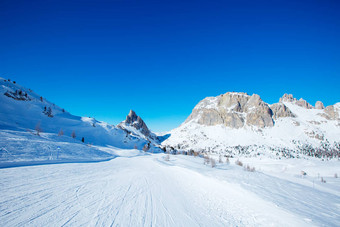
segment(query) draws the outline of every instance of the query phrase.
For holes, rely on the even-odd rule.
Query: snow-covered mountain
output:
[[[127,149],[135,148],[142,149],[144,145],[150,142],[148,137],[155,135],[147,129],[148,136],[139,133],[131,133],[123,128],[108,124],[90,117],[83,117],[75,116],[41,96],[31,90],[17,84],[16,82],[0,78],[0,149],[0,162],[11,161],[43,160],[50,159],[85,159],[87,160],[107,158],[111,155],[106,152],[96,149],[95,146],[110,146]],[[142,128],[148,129],[146,125],[139,117],[138,119],[143,123]],[[150,148],[158,149],[151,144]],[[53,154],[60,150],[60,154]]]
[[[340,102],[325,108],[319,100],[314,107],[303,99],[297,100],[291,95],[285,94],[280,100],[280,102],[270,105],[264,102],[259,95],[253,94],[251,96],[245,93],[229,92],[215,97],[208,97],[199,102],[195,107],[190,115],[183,124],[170,132],[170,137],[162,143],[165,146],[170,146],[180,150],[192,150],[206,152],[228,153],[232,155],[236,155],[243,154],[248,155],[271,154],[275,156],[282,157],[304,155],[323,157],[327,156],[338,157],[340,152],[340,120],[339,116],[340,108]]]
[[[139,116],[132,110],[131,109],[128,115],[127,114],[126,120],[122,121],[121,123],[116,126],[121,129],[122,129],[128,133],[128,134],[143,138],[151,143],[158,143],[158,139],[156,135],[150,131],[145,123],[140,116]]]

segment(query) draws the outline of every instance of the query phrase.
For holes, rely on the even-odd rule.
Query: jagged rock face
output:
[[[138,117],[137,114],[132,110],[130,110],[130,111],[126,118],[125,123],[127,124],[131,124],[135,122],[135,120],[136,122]]]
[[[142,132],[145,136],[149,137],[151,133],[144,121],[138,116],[137,115],[133,110],[130,110],[129,114],[127,116],[125,121],[124,122],[125,124],[133,127]]]
[[[339,110],[333,105],[329,105],[331,106],[327,106],[324,110],[324,111],[325,112],[320,115],[324,117],[328,120],[340,120],[339,117]]]
[[[301,98],[297,101],[296,100],[296,104],[307,109],[311,109],[314,107],[311,105],[305,100]]]
[[[323,103],[321,101],[317,101],[315,105],[315,108],[318,109],[324,109],[325,108]]]
[[[298,100],[295,98],[294,98],[292,94],[284,94],[283,97],[281,97],[279,101],[280,103],[287,102],[295,103],[297,105],[307,109],[312,109],[315,108],[311,105],[305,100],[301,98]]]
[[[284,94],[280,99],[279,101],[280,103],[285,102],[295,102],[296,100],[293,96],[292,94]]]
[[[270,127],[274,125],[272,117],[272,112],[268,105],[262,101],[260,97],[255,94],[250,96],[245,93],[228,92],[228,93],[221,95],[217,97],[210,97],[203,100],[195,107],[192,113],[185,122],[196,120],[200,124],[209,126],[214,125],[222,124],[228,127],[235,128],[241,128],[246,124],[250,126],[265,127]]]
[[[223,124],[224,122],[223,118],[222,117],[218,111],[213,109],[204,109],[203,111],[202,109],[202,114],[200,119],[198,121],[199,124],[206,125],[214,125]]]
[[[270,107],[273,113],[273,118],[276,119],[283,117],[295,117],[295,116],[287,106],[282,103],[276,103],[270,106]]]

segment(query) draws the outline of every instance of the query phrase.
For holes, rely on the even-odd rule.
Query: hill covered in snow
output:
[[[0,149],[0,162],[36,161],[77,160],[98,160],[107,159],[114,156],[105,149],[97,147],[113,147],[126,149],[130,149],[134,148],[141,149],[147,144],[149,149],[155,151],[159,150],[156,146],[155,141],[150,141],[149,137],[139,133],[131,133],[120,126],[116,126],[88,117],[80,117],[71,114],[64,109],[49,101],[44,97],[12,81],[0,78]],[[152,132],[148,131],[149,136],[155,135]],[[147,128],[145,122],[143,126]],[[136,128],[134,132],[138,131]]]
[[[169,133],[169,138],[162,143],[165,146],[174,148],[179,150],[204,152],[221,153],[232,156],[243,155],[251,156],[264,155],[268,155],[279,158],[282,157],[291,157],[310,156],[322,158],[328,158],[339,157],[340,151],[340,102],[325,108],[321,101],[317,102],[315,107],[308,103],[302,99],[297,100],[291,95],[286,94],[281,98],[279,102],[271,105],[264,102],[259,95],[253,94],[251,96],[245,93],[229,92],[216,97],[208,97],[199,102],[195,107],[190,115],[183,124]]]

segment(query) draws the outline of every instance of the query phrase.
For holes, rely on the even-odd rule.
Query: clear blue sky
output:
[[[130,109],[134,109],[146,122],[150,128],[156,131],[163,131],[176,127],[190,114],[193,107],[206,96],[215,96],[228,91],[240,91],[259,94],[265,102],[274,103],[285,93],[291,93],[298,98],[302,97],[312,104],[319,100],[328,105],[340,102],[340,1],[336,0],[294,0],[246,1],[240,0],[226,1],[138,1],[122,0],[112,1],[57,0],[30,1],[0,0],[0,77],[11,78],[24,86],[28,87],[76,115],[89,116],[112,123],[117,123],[124,119]]]

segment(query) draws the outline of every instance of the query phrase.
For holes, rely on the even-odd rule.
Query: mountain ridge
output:
[[[314,107],[302,99],[297,100],[292,95],[284,94],[278,103],[270,104],[266,103],[256,94],[251,95],[241,92],[229,92],[215,97],[207,97],[199,102],[188,117],[179,127],[169,131],[170,137],[161,144],[164,146],[176,147],[182,150],[194,150],[203,152],[212,151],[210,152],[231,153],[236,154],[240,151],[235,151],[235,147],[240,146],[245,149],[247,154],[253,154],[261,147],[262,152],[276,153],[272,150],[280,150],[289,149],[291,153],[307,153],[305,146],[309,149],[313,149],[320,153],[326,145],[336,151],[336,157],[340,151],[338,144],[340,144],[340,121],[339,117],[340,107],[340,102],[323,108],[322,102],[317,102],[318,108]]]

